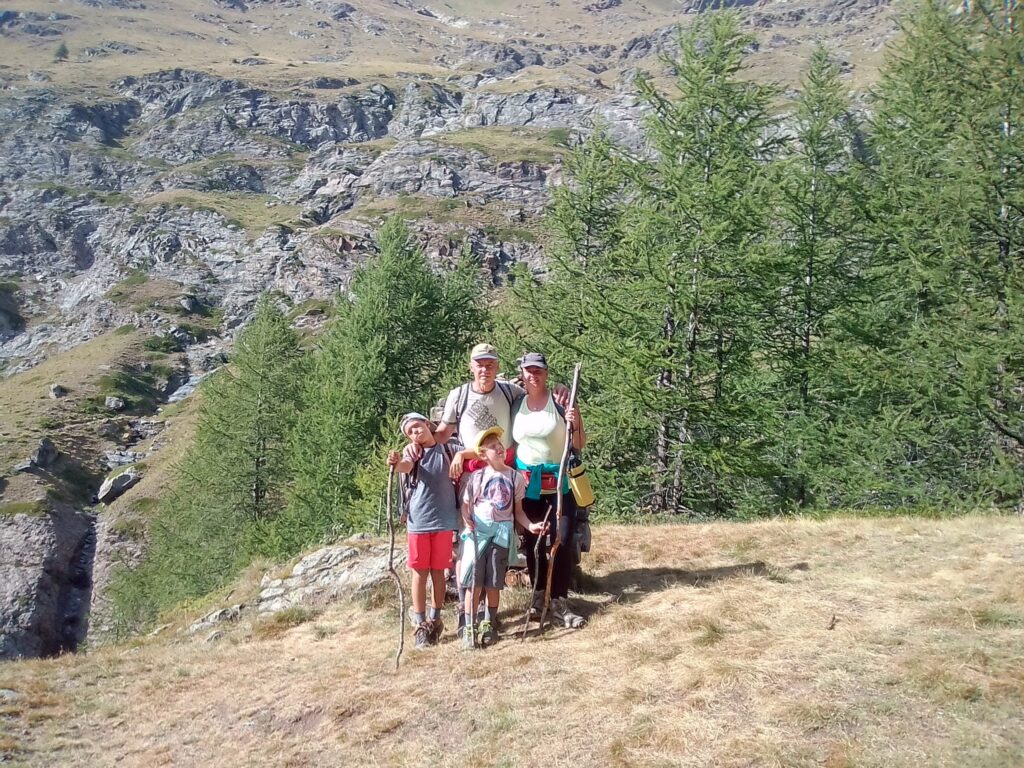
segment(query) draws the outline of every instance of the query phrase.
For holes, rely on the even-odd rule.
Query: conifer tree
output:
[[[769,107],[772,91],[740,77],[749,38],[740,33],[734,14],[700,16],[691,30],[680,34],[680,59],[666,61],[676,76],[676,92],[665,96],[648,78],[638,78],[641,95],[652,111],[647,134],[653,157],[622,158],[600,133],[577,152],[569,165],[569,182],[557,194],[551,220],[557,235],[549,280],[516,293],[537,317],[530,325],[558,348],[581,354],[587,361],[588,421],[606,474],[594,476],[620,486],[612,492],[622,506],[725,515],[749,478],[765,474],[759,443],[767,413],[766,378],[754,356],[772,285],[765,238],[770,218],[765,166],[776,150]],[[638,498],[637,487],[653,489]]]
[[[616,327],[615,312],[605,304],[619,280],[616,251],[623,240],[622,223],[632,189],[624,170],[626,159],[601,126],[574,148],[563,165],[564,182],[553,190],[547,223],[553,239],[546,253],[546,271],[537,277],[522,268],[513,273],[511,301],[503,309],[505,337],[499,336],[499,344],[510,358],[528,348],[544,351],[555,375],[569,372],[576,361],[585,360],[580,395],[590,438],[586,461],[602,496],[602,509],[633,509],[637,499],[637,489],[651,486],[650,446],[654,436],[646,424],[643,405],[623,395],[623,390],[614,383],[621,361],[608,365],[602,355],[623,344]]]
[[[859,139],[839,80],[838,68],[821,46],[812,55],[792,117],[793,139],[776,171],[776,183],[780,290],[764,348],[766,364],[779,374],[781,390],[776,413],[774,459],[787,481],[778,491],[801,507],[809,504],[813,476],[821,462],[825,431],[840,407],[839,398],[832,388],[831,347],[833,332],[843,321],[845,309],[859,300],[859,229],[855,214],[856,184],[854,149]]]
[[[970,14],[975,37],[975,54],[965,81],[973,96],[954,137],[951,158],[955,168],[954,175],[963,190],[964,215],[969,227],[970,248],[964,266],[969,272],[969,282],[977,288],[963,297],[971,304],[969,313],[959,312],[958,317],[971,321],[955,332],[974,341],[969,347],[960,344],[958,360],[965,369],[962,384],[983,420],[995,432],[999,452],[1017,456],[1024,448],[1024,398],[1021,387],[1024,371],[1024,145],[1024,12],[1016,0],[998,3],[982,2],[972,4]],[[1021,484],[1013,479],[999,491],[1011,498],[1020,496]]]
[[[1013,471],[1017,428],[999,415],[1012,416],[1000,391],[1011,397],[1018,385],[1021,342],[1017,306],[1020,274],[1010,254],[1020,219],[1009,202],[1019,193],[1019,174],[1006,173],[1021,158],[1020,145],[1012,147],[1019,121],[1020,88],[1010,85],[1020,73],[1019,32],[1011,31],[1012,24],[991,23],[993,12],[979,4],[969,13],[955,14],[939,2],[924,3],[908,20],[900,49],[893,54],[878,91],[872,129],[876,161],[866,213],[873,252],[868,274],[873,301],[858,315],[858,338],[845,348],[847,377],[856,390],[862,417],[847,423],[844,438],[863,479],[860,494],[890,505],[942,501],[977,504],[1020,494],[1020,484]],[[846,491],[858,496],[855,484]]]
[[[642,97],[653,108],[647,134],[657,157],[635,162],[629,171],[638,196],[622,229],[625,235],[616,266],[622,276],[603,302],[608,317],[638,344],[629,351],[630,362],[618,383],[628,397],[644,405],[656,435],[653,448],[654,508],[698,511],[717,515],[727,513],[735,480],[760,473],[759,424],[764,420],[764,381],[755,364],[754,352],[769,288],[765,242],[769,214],[765,165],[777,148],[769,108],[772,90],[741,78],[749,37],[740,32],[735,14],[723,13],[699,18],[692,29],[680,35],[680,59],[669,62],[676,77],[676,93],[669,99],[643,76],[638,81]],[[605,345],[610,364],[616,349]]]
[[[255,556],[279,554],[272,531],[275,519],[284,507],[288,479],[287,446],[297,415],[304,360],[297,335],[266,294],[258,301],[253,319],[238,336],[229,364],[202,383],[195,440],[180,465],[175,468],[175,482],[152,521],[150,546],[145,559],[136,571],[122,573],[113,587],[121,615],[130,624],[147,621],[159,609],[214,589],[236,574]]]
[[[305,389],[303,414],[294,438],[291,463],[294,483],[288,518],[295,546],[307,545],[332,527],[350,529],[362,521],[353,518],[358,496],[357,470],[374,454],[374,441],[396,442],[399,438],[392,432],[399,413],[413,409],[428,409],[446,373],[460,359],[485,325],[481,289],[475,286],[468,265],[464,262],[446,276],[435,273],[399,218],[387,220],[378,235],[379,254],[358,271],[351,284],[351,298],[339,298],[337,314],[321,339]]]

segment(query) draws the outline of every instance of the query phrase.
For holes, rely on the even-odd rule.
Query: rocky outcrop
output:
[[[261,581],[259,594],[251,601],[218,609],[193,622],[187,630],[189,634],[196,634],[213,629],[226,622],[235,622],[247,615],[267,615],[300,606],[319,608],[335,600],[360,598],[390,579],[388,568],[388,546],[363,533],[340,544],[325,547],[304,556],[284,575],[265,574]],[[406,559],[403,547],[396,547],[394,554],[395,569],[402,569]]]
[[[23,658],[55,655],[77,649],[87,634],[93,552],[95,544],[92,518],[68,508],[48,509],[41,505],[31,514],[0,515],[0,659]]]
[[[276,612],[299,604],[319,604],[364,593],[388,579],[388,549],[386,545],[376,544],[364,547],[347,544],[342,544],[323,548],[303,557],[291,570],[289,575],[278,578],[266,574],[261,582],[261,590],[252,607],[260,613]],[[404,553],[399,546],[395,552],[395,566],[401,568],[405,561]]]

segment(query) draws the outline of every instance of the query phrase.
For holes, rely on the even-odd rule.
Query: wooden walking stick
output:
[[[562,517],[562,489],[567,460],[572,441],[572,427],[567,422],[566,435],[557,475],[556,486],[555,528],[554,526],[551,548],[548,554],[547,575],[544,596],[544,602],[540,618],[539,629],[543,632],[545,619],[550,605],[554,561],[560,546],[558,527]],[[527,610],[527,616],[522,636],[525,640],[529,619],[529,614],[538,593],[537,586],[539,580],[541,539],[539,536],[535,548],[535,571],[530,605]],[[574,408],[576,399],[582,363],[577,363],[574,370],[567,412]],[[549,508],[543,521],[546,527],[550,523],[551,509]]]
[[[395,671],[399,669],[401,655],[404,649],[406,608],[405,603],[405,594],[401,579],[394,566],[395,532],[395,526],[392,511],[392,503],[395,468],[392,464],[389,468],[386,493],[387,521],[389,536],[388,570],[395,583],[399,600],[400,614],[399,628],[400,633],[395,663]]]

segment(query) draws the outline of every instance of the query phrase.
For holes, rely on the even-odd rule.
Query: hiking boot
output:
[[[414,649],[421,650],[428,648],[431,644],[430,637],[430,622],[425,621],[417,625],[414,631]]]
[[[553,623],[561,623],[564,627],[574,629],[582,628],[586,623],[586,619],[572,611],[569,606],[567,598],[553,598],[551,609]]]
[[[454,573],[452,573],[446,578],[445,585],[445,595],[444,602],[456,602],[459,598],[459,594],[458,585],[456,581]]]
[[[431,645],[436,644],[440,641],[444,628],[444,624],[440,616],[437,619],[428,621],[429,629],[428,639]]]
[[[534,620],[539,620],[543,609],[544,601],[544,596],[543,592],[539,592],[533,595],[529,611],[529,619]]]
[[[465,618],[465,613],[460,611],[457,615],[458,616],[457,625],[457,636],[460,640],[464,636],[464,632],[466,623]]]
[[[485,619],[479,623],[478,627],[481,645],[487,647],[492,645],[497,642],[498,636],[494,623],[489,619]]]

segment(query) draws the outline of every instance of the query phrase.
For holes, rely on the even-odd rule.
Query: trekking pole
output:
[[[544,595],[544,601],[540,618],[539,631],[543,632],[544,624],[550,604],[554,561],[560,547],[559,526],[562,516],[563,499],[562,488],[567,460],[572,441],[572,426],[567,424],[566,435],[557,475],[556,487],[555,525],[552,532],[548,534],[553,537],[548,554],[547,573]],[[575,365],[567,411],[574,409],[577,394],[582,363]],[[538,592],[537,588],[540,566],[539,552],[541,541],[538,537],[535,553],[535,570],[534,587],[531,596],[531,608]],[[549,507],[544,519],[545,526],[550,523],[551,510]],[[523,638],[526,638],[526,627],[524,626]],[[527,623],[529,615],[529,608],[527,614]]]
[[[394,567],[395,533],[395,526],[392,513],[392,503],[395,468],[392,464],[389,469],[386,492],[387,522],[389,538],[388,570],[395,583],[398,595],[400,611],[399,629],[400,633],[397,652],[395,660],[395,671],[399,669],[401,655],[404,649],[405,629],[405,617],[406,613],[404,589],[399,575]]]
[[[476,577],[478,561],[478,540],[475,521],[471,530],[472,536],[471,540],[472,546],[472,558],[470,596],[471,594],[472,609],[470,614],[467,618],[467,627],[472,633],[473,643],[475,649],[477,642],[476,623],[477,609],[479,604],[476,598]],[[481,593],[483,599],[486,599],[485,592],[482,588]]]

